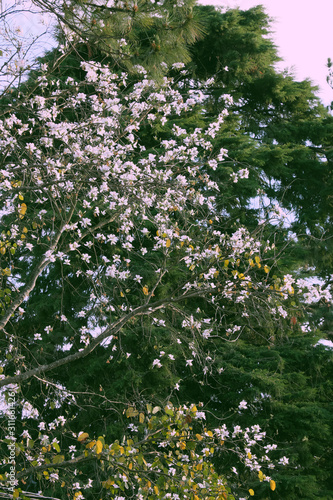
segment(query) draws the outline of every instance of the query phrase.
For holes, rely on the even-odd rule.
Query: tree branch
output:
[[[34,288],[36,284],[38,278],[43,271],[48,265],[52,261],[45,254],[44,257],[31,274],[30,278],[27,283],[22,292],[20,292],[9,308],[7,310],[3,317],[0,321],[0,332],[2,331],[13,314],[16,310],[29,295]],[[74,203],[71,211],[67,220],[62,224],[56,237],[52,245],[50,246],[49,251],[53,252],[56,248],[64,229],[65,225],[70,221],[75,209],[76,203]]]
[[[16,479],[21,479],[19,478],[25,477],[31,473],[35,474],[37,472],[46,470],[51,468],[66,467],[71,465],[75,465],[82,462],[83,461],[89,461],[97,458],[93,455],[88,455],[87,457],[84,455],[80,455],[80,456],[73,459],[64,461],[59,463],[53,463],[45,464],[38,466],[33,466],[29,468],[16,473]]]
[[[189,298],[198,297],[202,295],[201,291],[189,294],[185,294],[175,298],[162,299],[156,302],[152,305],[146,304],[138,307],[108,327],[85,348],[72,354],[46,365],[41,365],[35,368],[14,376],[10,376],[1,380],[0,381],[0,388],[12,384],[18,384],[32,377],[60,367],[77,360],[85,357],[93,351],[104,340],[112,335],[116,334],[134,317],[150,314],[162,308],[171,303],[175,303]]]

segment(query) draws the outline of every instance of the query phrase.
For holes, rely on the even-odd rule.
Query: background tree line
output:
[[[16,450],[22,490],[65,498],[75,482],[74,476],[58,484],[39,468],[38,453],[59,455],[56,441],[42,453],[38,448],[38,433],[65,414],[66,422],[60,445],[61,451],[74,444],[72,432],[97,436],[86,444],[93,452],[94,474],[90,462],[80,461],[79,481],[94,478],[94,490],[81,491],[84,496],[99,494],[103,484],[105,496],[116,495],[116,487],[106,480],[98,443],[122,443],[129,421],[155,429],[152,415],[159,415],[170,401],[176,406],[190,408],[187,420],[170,406],[164,428],[167,433],[175,424],[187,439],[199,410],[190,405],[201,402],[208,429],[224,423],[232,428],[259,425],[270,442],[278,445],[279,456],[288,457],[288,463],[273,473],[276,489],[253,470],[240,460],[240,449],[228,449],[228,436],[208,460],[236,497],[329,499],[332,495],[329,469],[332,457],[332,402],[331,351],[315,345],[319,338],[330,338],[332,317],[330,289],[332,273],[331,228],[331,139],[332,117],[317,98],[310,81],[297,82],[291,75],[276,72],[277,51],[269,37],[270,21],[261,7],[223,12],[189,2],[165,2],[161,4],[121,2],[102,4],[79,2],[60,4],[35,3],[58,17],[58,47],[39,59],[37,70],[31,71],[27,80],[5,90],[1,100],[2,121],[16,114],[17,144],[3,143],[1,196],[3,201],[1,259],[2,276],[1,305],[4,319],[1,352],[4,373],[3,384],[19,382],[18,404],[38,409],[38,418],[17,419],[18,444]],[[73,137],[55,136],[50,155],[43,137],[51,130],[37,108],[48,110],[48,119],[57,123],[51,104],[60,105],[62,123],[74,124],[73,132],[89,136],[93,113],[112,117],[118,113],[111,106],[123,107],[116,143],[128,148],[131,163],[144,166],[168,155],[165,148],[173,149],[163,168],[171,168],[178,183],[168,218],[158,220],[159,204],[148,208],[142,220],[138,200],[147,192],[169,202],[168,186],[138,175],[134,180],[112,177],[107,181],[118,196],[110,214],[100,193],[104,175],[86,167],[101,162],[98,151],[88,152],[72,169]],[[172,102],[173,93],[166,94],[171,107],[167,123],[159,118],[164,113],[157,89],[152,108],[136,117],[125,102],[134,103],[136,86],[144,77],[163,89],[173,76],[181,113]],[[109,66],[118,79],[128,72],[121,97],[116,92],[107,112],[97,106],[106,100],[93,75],[85,82],[88,61]],[[55,241],[57,233],[60,253],[80,238],[89,245],[66,267],[61,256],[54,261],[42,257]],[[97,342],[85,358],[80,356],[85,331],[109,327],[114,339],[108,346]],[[197,139],[196,151],[185,155],[186,136],[195,135],[197,129],[208,130],[211,124],[212,153],[205,151],[203,139]],[[118,273],[130,270],[138,279],[134,288],[113,276],[114,282],[101,278],[114,257]],[[322,281],[316,288],[312,281],[304,282],[305,297],[286,292],[284,275],[299,280],[318,276]],[[69,164],[68,180],[74,184],[77,196],[60,196],[52,184]],[[218,231],[225,236],[215,263],[196,261],[195,253],[216,245]],[[143,235],[125,249],[120,243],[121,219]],[[165,480],[154,485],[150,478],[144,498],[168,498]],[[87,228],[81,223],[81,234],[63,236],[61,227],[73,209],[72,225],[87,219]],[[213,189],[212,181],[219,187],[213,203],[196,206],[195,196],[209,197]],[[237,254],[235,234],[242,229],[249,251]],[[198,323],[213,317],[211,333],[197,335]],[[116,206],[122,196],[137,209],[131,216]],[[170,487],[169,493],[197,498],[179,483]],[[35,248],[22,252],[12,227]],[[242,275],[253,283],[244,307]],[[32,172],[37,161],[43,182],[41,193]],[[67,104],[81,92],[91,100],[71,106]],[[105,251],[103,238],[111,234],[119,241]],[[84,203],[90,186],[97,188],[96,201]],[[147,453],[155,453],[165,436],[150,442]],[[155,87],[151,84],[150,91],[137,97],[144,107]],[[21,282],[29,287],[29,299],[17,292]],[[142,455],[134,469],[145,478]],[[120,493],[127,499],[136,494],[135,486]],[[57,151],[66,152],[66,140],[71,150],[65,163]],[[122,462],[121,449],[114,451],[130,475],[130,462]],[[28,134],[18,132],[23,122],[32,124]],[[71,360],[61,366],[65,345]],[[140,132],[131,129],[131,121],[139,120]],[[164,460],[156,458],[156,479]],[[187,170],[188,164],[201,166],[194,174]],[[213,163],[221,150],[226,150],[223,160]],[[39,144],[40,159],[29,144]],[[193,194],[182,186],[181,182],[192,184]],[[5,457],[8,444],[5,437],[1,443]],[[91,130],[97,148],[99,131]],[[75,458],[68,467],[73,475],[76,468]],[[112,163],[117,157],[116,147],[108,160]],[[130,150],[137,139],[141,150]],[[36,98],[36,110],[26,104]],[[183,290],[187,283],[201,288]],[[43,265],[34,279],[37,262]],[[32,438],[20,437],[26,429]],[[174,249],[174,239],[184,237]],[[55,438],[62,434],[59,422]],[[91,234],[100,236],[89,244]],[[14,202],[16,210],[5,212]],[[25,381],[20,375],[32,371]],[[192,259],[185,270],[185,258]],[[44,165],[44,157],[53,161]]]

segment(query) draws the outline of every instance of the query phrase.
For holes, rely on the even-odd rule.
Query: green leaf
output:
[[[59,453],[60,451],[60,447],[58,443],[54,442],[55,443],[52,443],[53,448]]]
[[[59,464],[62,463],[65,459],[64,455],[56,455],[52,458],[52,462],[55,464]]]

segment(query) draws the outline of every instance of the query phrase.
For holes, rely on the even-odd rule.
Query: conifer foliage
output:
[[[1,203],[0,280],[0,373],[3,471],[0,476],[5,496],[37,498],[35,493],[54,498],[171,499],[274,498],[280,482],[285,499],[288,494],[283,482],[289,466],[313,471],[312,446],[295,449],[292,435],[283,429],[282,414],[305,415],[315,408],[329,431],[327,403],[313,374],[293,373],[284,347],[289,334],[298,340],[310,327],[305,305],[331,303],[330,284],[318,286],[301,279],[299,269],[286,265],[288,242],[283,224],[277,227],[270,211],[255,210],[247,205],[253,193],[263,193],[267,186],[267,173],[260,162],[259,139],[248,134],[251,123],[244,99],[244,119],[240,117],[237,93],[223,92],[221,80],[196,75],[188,61],[201,28],[193,21],[200,11],[188,2],[82,2],[50,5],[38,0],[37,4],[57,15],[62,30],[61,46],[43,60],[27,82],[4,93],[1,103],[1,140],[0,195]],[[287,402],[291,372],[302,392],[307,379],[317,388],[311,394],[297,395],[298,409]],[[262,372],[242,357],[244,348],[254,358],[253,349],[261,353]],[[317,448],[327,463],[328,449],[320,443]],[[253,159],[253,167],[236,158],[244,154]],[[67,75],[66,63],[75,59],[75,71]],[[272,366],[281,372],[274,384],[271,378]],[[297,476],[292,494],[303,485]],[[247,104],[251,109],[254,93],[250,91]],[[280,431],[283,436],[278,447],[274,440]],[[270,408],[277,417],[270,424]],[[287,357],[286,377],[281,375]]]

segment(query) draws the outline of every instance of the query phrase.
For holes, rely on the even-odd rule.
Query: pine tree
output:
[[[195,0],[165,0],[161,2],[154,2],[143,0],[115,1],[90,1],[72,0],[68,2],[50,2],[46,0],[34,0],[35,4],[43,10],[54,15],[58,25],[58,35],[65,45],[71,46],[82,43],[86,45],[90,59],[96,56],[96,51],[112,59],[115,64],[127,71],[132,71],[137,64],[145,67],[155,78],[164,74],[166,68],[177,62],[188,62],[190,58],[190,52],[189,48],[203,33],[202,21],[194,9]]]
[[[40,410],[40,419],[47,423],[57,421],[54,437],[61,438],[61,451],[78,442],[59,428],[65,410],[66,428],[77,435],[83,430],[90,435],[86,450],[93,450],[96,467],[100,465],[97,449],[130,433],[125,430],[131,417],[147,431],[154,405],[166,408],[170,399],[180,406],[202,401],[208,424],[213,428],[226,418],[231,430],[214,454],[214,465],[237,494],[244,496],[252,489],[261,498],[274,497],[275,484],[264,480],[245,451],[242,466],[228,451],[232,444],[233,425],[260,426],[277,445],[276,459],[289,456],[289,464],[273,474],[284,498],[324,498],[329,496],[330,432],[330,353],[313,346],[315,339],[301,330],[321,311],[313,304],[310,317],[294,290],[295,284],[282,273],[303,272],[301,260],[308,259],[307,242],[300,236],[296,244],[290,240],[288,229],[271,223],[273,209],[258,210],[248,205],[260,189],[284,208],[297,210],[297,223],[313,230],[317,220],[306,213],[303,196],[310,202],[317,193],[309,181],[284,194],[302,160],[313,157],[313,146],[307,144],[310,129],[313,141],[323,141],[323,124],[330,120],[316,100],[309,82],[298,82],[275,71],[276,51],[266,35],[269,23],[261,8],[222,13],[198,6],[195,16],[207,19],[207,38],[190,47],[192,61],[178,73],[179,64],[168,71],[180,84],[142,83],[141,68],[135,73],[132,65],[146,66],[149,54],[143,50],[147,28],[142,21],[132,30],[131,51],[137,43],[141,51],[129,57],[131,73],[123,84],[125,62],[97,44],[81,44],[63,60],[58,50],[47,56],[49,70],[34,73],[27,85],[1,102],[6,117],[10,115],[8,105],[15,98],[16,123],[3,122],[9,150],[3,160],[2,181],[7,202],[11,196],[14,209],[2,219],[11,232],[2,234],[2,307],[14,358],[4,339],[2,350],[8,356],[4,366],[8,382],[21,382],[23,400]],[[120,164],[137,164],[171,169],[179,198],[164,198],[167,188],[163,180],[151,181],[149,176],[120,179],[117,171],[107,182],[121,208],[113,200],[105,209],[103,173],[93,170],[102,160],[95,148],[105,132],[94,120],[93,114],[116,122],[117,146],[104,161],[106,170],[121,150]],[[13,285],[17,282],[29,283],[39,261],[47,264],[31,290],[27,304]],[[126,318],[121,328],[108,331],[109,345],[94,344],[93,334]],[[56,256],[44,259],[71,209],[73,218],[59,238]],[[327,308],[328,288],[309,289],[310,296],[317,294],[321,305]],[[68,182],[75,185],[75,197],[58,191],[69,169]],[[110,63],[117,85],[107,97],[109,72],[100,63]],[[39,451],[36,443],[20,441],[21,455]],[[75,148],[86,132],[88,147],[83,158]],[[150,299],[152,308],[127,317],[128,308],[141,308]],[[25,382],[15,371],[27,372],[35,366],[38,371]],[[317,157],[307,164],[308,172],[318,172],[319,161]],[[64,494],[45,477],[49,494]],[[127,241],[126,222],[135,228],[135,239]],[[195,253],[207,251],[211,260],[196,261]],[[316,197],[325,221],[328,204]],[[52,459],[60,454],[56,445],[46,449]],[[38,436],[38,422],[29,421],[30,432]],[[85,482],[89,478],[90,466],[81,463]],[[160,26],[154,25],[148,37],[160,36]],[[65,356],[74,354],[72,362],[56,366]],[[67,256],[69,245],[81,244],[74,254]],[[39,469],[31,480],[44,484]],[[132,218],[127,215],[125,207],[137,208]],[[162,199],[151,206],[146,195]],[[52,106],[60,106],[60,115],[52,116]],[[156,217],[165,203],[164,220]],[[19,298],[22,309],[10,310]],[[32,124],[28,133],[21,128],[23,123]],[[55,176],[53,188],[48,188],[49,177]],[[42,178],[43,194],[35,191]],[[134,281],[125,282],[129,268]],[[38,76],[45,87],[35,88]],[[15,164],[27,167],[17,174]],[[27,106],[28,94],[33,98],[32,107]],[[122,35],[112,33],[113,44]],[[248,276],[253,283],[245,293]],[[179,194],[188,188],[183,203]],[[161,437],[148,452],[154,453]],[[139,103],[139,120],[133,111]],[[96,10],[86,16],[106,14]],[[153,95],[152,109],[145,107]],[[66,489],[74,479],[67,476]],[[201,136],[198,127],[210,132]],[[221,190],[215,194],[213,180]],[[136,13],[125,11],[135,21]],[[249,245],[238,253],[238,245]],[[11,132],[16,146],[11,149]],[[203,142],[211,139],[210,150]],[[233,106],[226,94],[233,94]],[[166,112],[170,123],[161,119]],[[53,136],[53,145],[44,140]],[[7,181],[8,166],[13,169]],[[239,477],[231,470],[236,465]],[[86,64],[93,56],[97,62]]]

